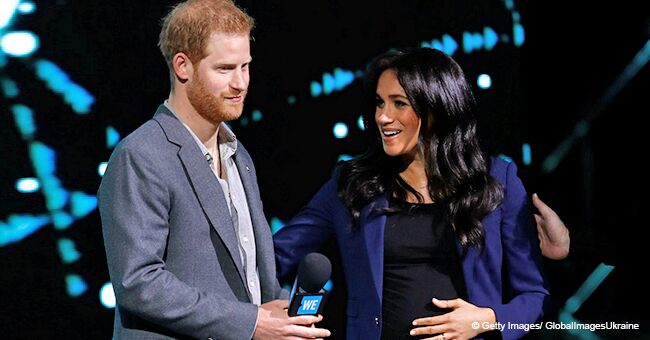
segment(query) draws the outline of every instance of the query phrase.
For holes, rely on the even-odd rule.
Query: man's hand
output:
[[[326,329],[317,328],[313,325],[322,320],[322,316],[308,316],[310,315],[289,317],[287,313],[288,304],[288,300],[274,300],[261,305],[258,310],[258,319],[256,328],[253,337],[254,340],[263,339],[291,339],[295,340],[302,339],[319,339],[330,336],[330,331]]]

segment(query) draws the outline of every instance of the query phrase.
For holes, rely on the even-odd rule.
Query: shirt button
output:
[[[242,238],[243,242],[248,242],[249,241],[248,237],[245,236]]]
[[[255,287],[255,282],[253,281],[249,281],[249,285],[252,287]]]

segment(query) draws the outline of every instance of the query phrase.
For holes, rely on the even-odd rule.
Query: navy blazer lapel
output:
[[[386,215],[381,213],[377,213],[377,211],[388,207],[388,201],[385,196],[381,196],[376,200],[363,208],[361,212],[360,223],[363,229],[365,243],[369,262],[378,297],[381,301],[383,286],[384,247],[384,233],[386,221]]]
[[[178,155],[183,167],[202,208],[210,223],[225,245],[237,268],[241,279],[245,283],[237,238],[224,194],[210,167],[192,136],[178,119],[162,104],[154,115],[154,120],[158,122],[164,131],[169,141],[180,147]]]

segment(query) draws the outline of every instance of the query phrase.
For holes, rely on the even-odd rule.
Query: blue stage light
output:
[[[32,193],[38,191],[40,188],[40,182],[37,178],[33,178],[31,177],[29,178],[23,178],[19,179],[16,183],[16,189],[18,192],[25,193]]]
[[[13,98],[17,97],[20,92],[16,83],[12,80],[8,78],[2,77],[4,78],[0,78],[0,85],[3,93],[5,97],[9,98]]]
[[[57,242],[58,251],[63,263],[68,264],[73,263],[77,261],[81,258],[81,254],[77,250],[74,241],[66,238],[60,238]]]
[[[347,161],[352,159],[354,158],[350,155],[346,154],[341,154],[340,156],[339,154],[338,161]]]
[[[19,0],[2,0],[0,3],[0,30],[8,26],[12,19],[19,3]]]
[[[120,139],[120,135],[118,131],[114,128],[112,126],[108,126],[107,128],[106,126],[106,144],[108,148],[113,148],[116,146]]]
[[[36,216],[20,214],[10,215],[7,222],[0,221],[0,247],[16,242],[18,242],[35,232],[42,227],[48,224],[51,220],[49,216],[45,215]]]
[[[68,274],[65,278],[67,290],[68,294],[73,297],[77,297],[81,295],[87,291],[88,287],[86,283],[81,276],[74,274]]]
[[[107,167],[108,163],[106,162],[101,162],[98,167],[98,172],[99,176],[103,177]]]
[[[108,282],[104,284],[100,290],[100,301],[103,306],[109,309],[111,308],[115,308],[116,304],[116,300],[113,287],[111,283],[112,282]]]
[[[341,122],[339,122],[334,125],[333,130],[334,136],[339,139],[341,139],[347,137],[348,133],[348,128],[346,124]]]
[[[491,87],[492,83],[491,77],[489,75],[485,74],[482,74],[478,76],[477,80],[477,84],[479,88],[484,89],[488,89]]]
[[[318,97],[323,91],[322,87],[318,82],[312,81],[310,85],[310,90],[312,97]]]
[[[97,208],[97,197],[93,195],[89,195],[79,191],[71,192],[70,201],[70,206],[71,212],[74,217],[79,218],[84,217]]]
[[[532,150],[530,144],[526,143],[525,142],[522,146],[522,154],[523,164],[528,166],[532,164]]]
[[[29,14],[33,13],[36,9],[36,5],[33,2],[25,1],[19,4],[17,8],[20,13],[23,14]]]
[[[278,218],[277,217],[273,217],[270,221],[270,225],[272,233],[273,234],[274,234],[278,231],[284,227],[285,223]]]
[[[0,38],[0,49],[9,56],[18,57],[26,57],[34,53],[39,48],[40,44],[38,37],[34,33],[26,31],[18,31],[12,32],[6,34]]]
[[[14,120],[16,125],[24,140],[31,140],[36,130],[36,127],[33,118],[33,114],[32,110],[28,107],[21,104],[17,104],[10,107],[14,115]]]

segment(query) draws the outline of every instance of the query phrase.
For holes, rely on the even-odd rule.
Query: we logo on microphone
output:
[[[300,307],[297,311],[296,315],[313,315],[317,314],[319,306],[322,300],[323,296],[303,296]]]

